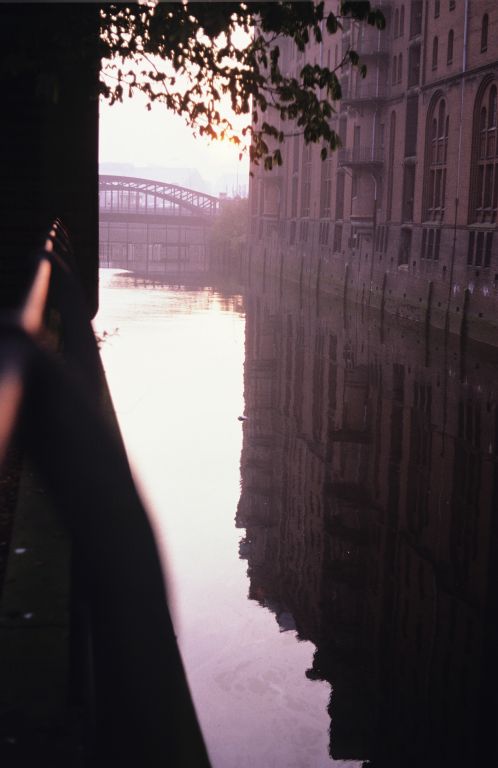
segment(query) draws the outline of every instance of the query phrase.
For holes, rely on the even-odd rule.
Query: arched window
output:
[[[432,57],[432,68],[433,70],[437,69],[438,61],[438,38],[436,35],[433,40]]]
[[[448,31],[447,53],[447,63],[448,65],[452,63],[453,59],[454,36],[454,33],[452,29]]]
[[[488,42],[488,35],[489,19],[488,14],[484,14],[482,19],[481,34],[481,52],[485,52],[487,50]]]
[[[399,10],[396,8],[394,16],[394,29],[393,34],[394,38],[397,38],[399,34]]]
[[[398,63],[398,75],[397,79],[398,83],[401,83],[403,74],[403,59],[402,54],[399,54]]]
[[[397,58],[395,55],[392,60],[392,66],[391,81],[393,85],[396,84],[397,80]]]
[[[495,223],[496,219],[498,196],[498,166],[497,117],[498,95],[496,82],[491,81],[481,91],[476,103],[474,114],[474,125],[472,155],[470,222]]]
[[[440,96],[429,111],[426,132],[426,140],[427,144],[424,193],[424,220],[441,221],[444,217],[446,193],[446,171],[448,147],[449,119],[446,110],[446,101]]]
[[[405,5],[401,6],[400,14],[399,27],[399,35],[402,36],[404,35],[404,31],[405,13],[405,8],[404,6]]]
[[[440,14],[440,0],[435,0],[434,7],[434,18],[438,18]]]

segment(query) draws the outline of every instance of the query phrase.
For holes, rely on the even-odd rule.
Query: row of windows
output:
[[[149,245],[116,243],[114,242],[104,243],[100,243],[100,258],[105,259],[120,260],[130,262],[142,261],[161,262],[175,260],[198,258],[204,254],[204,249],[200,246],[196,245],[185,247],[166,246],[160,243],[154,243]]]
[[[492,79],[483,82],[475,104],[471,163],[469,223],[496,223],[498,206],[498,87]],[[426,125],[425,162],[422,203],[422,221],[444,221],[447,205],[447,172],[450,119],[445,98],[441,96],[435,98],[429,109]],[[321,172],[320,207],[320,219],[332,217],[338,222],[344,218],[344,195],[345,175],[341,169],[333,177],[331,161],[329,157],[322,165]],[[301,163],[302,179],[300,199],[298,199],[300,173],[293,174],[291,185],[291,219],[306,218],[310,215],[311,181],[311,144],[304,147]],[[396,113],[392,111],[390,117],[387,171],[386,217],[390,220],[392,213],[396,134]],[[409,98],[407,110],[407,130],[405,140],[405,157],[412,157],[416,151],[416,116],[418,112],[416,99],[412,103]],[[413,217],[415,174],[411,166],[405,165],[405,177],[412,172],[411,184],[403,184],[403,221],[411,221]],[[335,186],[335,211],[331,209],[332,186]],[[410,125],[413,130],[412,140],[408,141]],[[353,187],[357,177],[353,174]]]
[[[474,267],[490,268],[492,257],[493,231],[479,231],[471,230],[468,235],[467,265]],[[421,251],[420,255],[423,260],[433,262],[440,261],[441,227],[423,227],[422,232]],[[343,235],[343,224],[322,220],[319,224],[318,240],[320,245],[325,246],[329,244],[332,226],[334,228],[333,251],[337,253],[341,252]],[[299,240],[302,244],[308,241],[310,231],[308,220],[300,220],[298,230],[296,221],[290,221],[289,241],[292,246],[296,243],[296,235],[299,234]],[[389,236],[389,227],[385,225],[379,225],[376,230],[375,243],[375,251],[383,254],[387,251]],[[165,255],[164,248],[158,244],[151,247],[150,256],[157,249],[156,259]],[[399,259],[399,263],[408,263],[408,257],[411,247],[411,243],[405,243],[406,254]],[[168,255],[180,255],[177,249],[168,250]],[[285,232],[281,231],[281,236],[285,238]],[[263,237],[263,231],[259,234]]]
[[[498,206],[498,143],[496,134],[498,129],[498,94],[496,85],[491,81],[482,91],[475,108],[472,155],[472,165],[469,218],[469,222],[495,223]],[[444,218],[446,203],[446,179],[448,152],[449,122],[445,99],[441,96],[433,105],[429,112],[427,122],[426,155],[426,164],[423,199],[423,220],[440,220]]]
[[[485,90],[480,101],[480,108],[478,114],[478,131],[474,130],[474,141],[473,152],[475,160],[476,172],[472,180],[471,195],[472,221],[496,223],[496,215],[498,204],[498,144],[496,136],[497,132],[497,105],[498,101],[496,84],[492,83]]]
[[[482,19],[481,34],[481,52],[487,52],[488,42],[489,19],[488,14],[485,14]],[[453,62],[454,48],[454,32],[451,28],[448,33],[447,42],[447,54],[446,59],[448,66]],[[438,36],[433,37],[432,56],[432,70],[436,70],[438,66],[439,48],[439,40]]]
[[[446,61],[448,65],[452,64],[453,60],[454,48],[454,32],[451,28],[448,33],[447,42],[447,52]],[[437,36],[433,37],[432,58],[432,70],[436,70],[438,66],[439,48],[439,40]]]

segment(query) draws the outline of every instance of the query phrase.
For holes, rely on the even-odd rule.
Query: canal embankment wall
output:
[[[491,346],[498,346],[498,275],[490,275],[488,270],[466,267],[465,244],[458,232],[450,233],[449,248],[441,261],[426,263],[421,267],[416,258],[409,264],[398,265],[393,255],[377,253],[363,243],[361,248],[351,248],[338,252],[318,244],[318,236],[310,238],[310,244],[287,245],[274,230],[268,237],[251,240],[247,248],[245,269],[249,280],[258,274],[265,281],[271,279],[300,286],[301,290],[321,291],[341,300],[367,306],[401,322],[438,329]]]

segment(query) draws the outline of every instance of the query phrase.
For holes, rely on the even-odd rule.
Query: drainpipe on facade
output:
[[[370,269],[370,273],[368,303],[368,307],[370,304],[373,287],[372,285],[373,281],[374,255],[375,251],[376,231],[377,223],[377,180],[374,173],[371,173],[371,177],[373,181],[374,187],[373,214],[372,212],[372,243],[370,259],[371,260]]]
[[[468,33],[468,20],[469,0],[465,0],[464,15],[464,32],[462,62],[461,92],[460,107],[459,137],[458,144],[457,175],[455,203],[453,240],[450,261],[450,266],[448,296],[445,321],[445,336],[449,331],[449,323],[450,307],[453,288],[453,281],[456,250],[457,229],[459,201],[459,192],[461,165],[462,127],[462,123],[464,104],[465,78],[465,74],[467,67]]]

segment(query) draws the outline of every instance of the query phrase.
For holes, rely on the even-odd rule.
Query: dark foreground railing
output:
[[[72,535],[73,561],[73,591],[71,603],[71,672],[70,693],[74,702],[84,702],[86,724],[89,734],[84,765],[119,766],[209,766],[208,760],[190,696],[167,605],[162,571],[150,525],[134,485],[116,422],[103,408],[105,384],[96,342],[72,264],[70,245],[61,224],[57,222],[33,260],[33,274],[23,307],[0,319],[0,462],[14,440],[35,465]],[[59,351],[51,349],[57,335]]]

